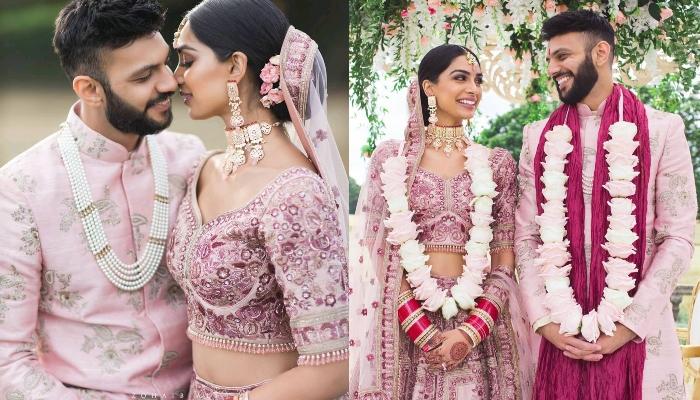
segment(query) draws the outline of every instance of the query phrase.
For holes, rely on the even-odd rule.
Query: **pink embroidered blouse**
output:
[[[189,325],[188,334],[193,341],[209,346],[250,353],[298,351],[300,365],[317,365],[347,358],[348,328],[347,259],[332,196],[326,189],[320,177],[306,168],[297,167],[285,170],[244,206],[227,212],[203,225],[197,205],[196,189],[199,170],[195,174],[179,212],[177,228],[169,244],[168,259],[169,268],[186,293]]]
[[[473,196],[470,190],[471,179],[466,171],[447,179],[425,169],[418,167],[409,195],[409,204],[414,213],[414,219],[420,230],[419,241],[425,245],[427,251],[437,251],[459,253],[464,253],[469,230],[472,226],[469,214],[474,209],[470,204]],[[511,184],[515,175],[515,163],[508,152],[497,147],[491,151],[490,162],[499,195],[494,199],[495,221],[493,225],[494,238],[490,246],[492,251],[500,249],[513,247],[514,226],[513,222],[515,199],[515,185]]]

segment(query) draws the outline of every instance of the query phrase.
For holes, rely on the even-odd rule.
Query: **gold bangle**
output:
[[[474,347],[475,347],[481,342],[480,337],[480,335],[476,332],[475,328],[470,325],[466,324],[462,325],[457,328],[458,329],[463,332],[471,339],[473,346]]]
[[[399,307],[403,306],[406,302],[414,298],[413,292],[410,290],[406,290],[398,296],[397,303]]]
[[[409,330],[410,328],[420,317],[424,315],[422,311],[422,309],[417,309],[404,320],[401,324],[401,328],[405,331]]]
[[[420,348],[422,348],[432,337],[436,333],[436,329],[434,325],[431,324],[425,331],[421,333],[417,339],[415,340],[415,344]]]
[[[489,313],[485,311],[477,308],[473,308],[469,315],[474,315],[481,319],[489,326],[489,330],[492,331],[495,325],[495,322]]]

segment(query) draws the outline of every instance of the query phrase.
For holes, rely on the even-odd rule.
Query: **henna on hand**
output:
[[[454,343],[450,349],[450,356],[453,361],[458,362],[465,358],[469,351],[469,347],[466,343],[462,342]]]

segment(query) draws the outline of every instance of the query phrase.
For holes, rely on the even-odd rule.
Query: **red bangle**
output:
[[[487,337],[490,332],[490,328],[486,322],[482,319],[476,315],[470,315],[464,323],[471,325],[479,334],[482,341]]]
[[[481,297],[476,300],[476,308],[484,311],[488,313],[495,322],[497,318],[499,314],[498,307],[489,300],[485,298]]]
[[[426,352],[430,350],[430,340],[437,332],[429,318],[425,315],[419,302],[412,296],[402,294],[399,298],[400,303],[397,312],[399,323],[410,339],[422,350]]]

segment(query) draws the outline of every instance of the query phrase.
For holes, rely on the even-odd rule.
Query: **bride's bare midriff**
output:
[[[193,343],[193,359],[194,369],[201,378],[217,385],[231,387],[244,386],[253,384],[273,378],[297,366],[298,355],[296,351],[280,353],[256,354],[239,352],[209,347],[198,343]]]
[[[431,275],[442,277],[457,277],[461,275],[463,271],[464,258],[463,254],[442,252],[427,252],[429,259],[427,264],[432,266]]]

